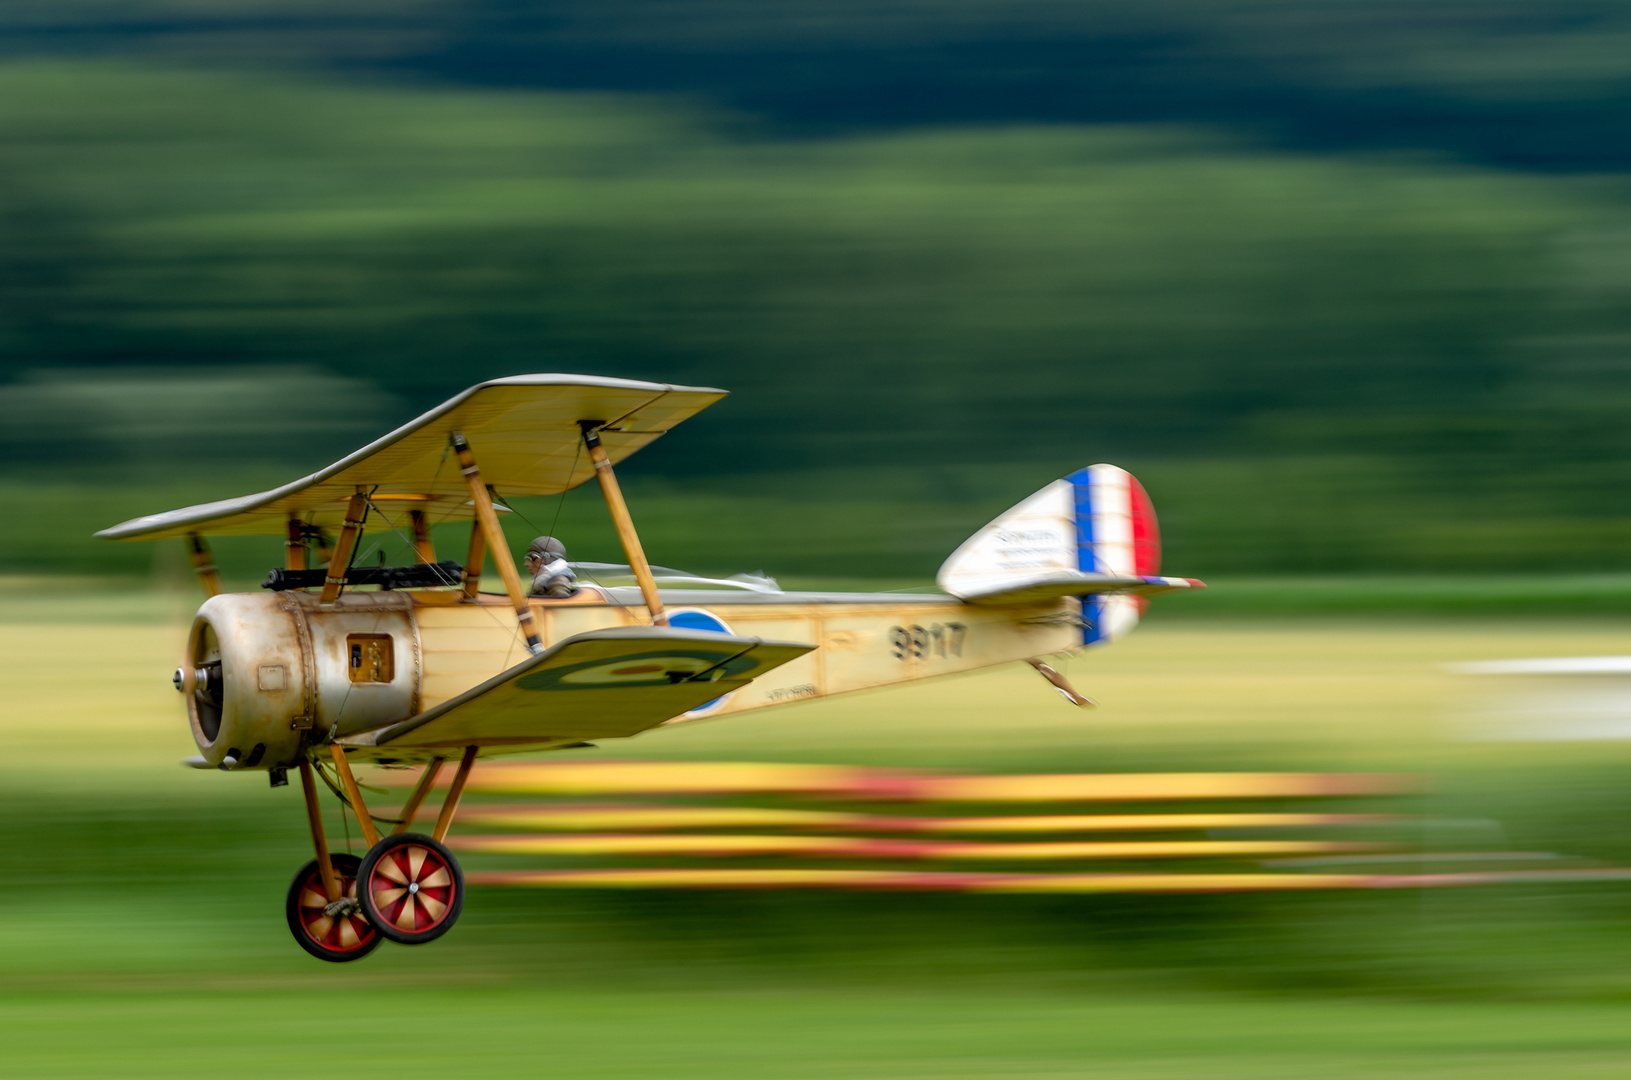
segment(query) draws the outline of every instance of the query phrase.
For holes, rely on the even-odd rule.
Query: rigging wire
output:
[[[330,777],[328,770],[332,767],[314,759],[313,763],[314,771],[340,802],[343,823],[347,811],[354,813],[349,797],[340,784],[336,777]],[[394,825],[400,823],[401,819],[386,818],[370,812],[368,816],[376,823]],[[364,784],[358,781],[359,790],[372,792],[378,794],[387,794],[386,789]]]
[[[602,584],[590,571],[585,571],[585,575],[591,583],[598,587],[612,605],[620,609],[627,609],[628,605],[622,601],[613,593],[612,587]],[[501,497],[495,488],[489,485],[494,496],[500,499],[507,508],[516,515],[534,531],[538,528],[511,500]],[[562,505],[567,492],[562,492]],[[554,535],[552,532],[542,535]],[[557,520],[559,513],[559,508],[557,512]]]
[[[571,489],[571,479],[575,476],[578,463],[584,444],[581,438],[576,444],[574,459],[568,474],[568,486],[563,488],[556,509],[549,532],[544,535],[553,536],[568,494]]]
[[[414,542],[387,514],[376,505],[370,496],[368,500],[368,505],[387,525],[406,546],[410,552],[415,550]],[[442,584],[450,587],[459,583],[444,575],[439,564],[429,564],[437,576],[442,579]]]
[[[383,511],[378,508],[369,496],[368,503],[369,507],[376,511],[389,527],[412,551],[413,547],[410,540],[400,527]],[[497,626],[507,629],[514,629],[505,623],[496,613],[486,606],[478,603],[476,606]],[[509,661],[513,654],[514,644],[513,639],[511,646],[506,654],[505,663],[506,669],[510,666]],[[454,581],[447,581],[446,584],[451,587],[459,583]],[[480,528],[479,524],[474,524],[472,528]],[[348,686],[347,695],[348,701],[350,690]],[[344,707],[344,702],[342,702],[342,712]]]

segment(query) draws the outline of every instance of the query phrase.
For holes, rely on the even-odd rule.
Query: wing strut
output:
[[[469,489],[477,517],[494,561],[501,574],[530,653],[535,655],[543,651],[533,614],[524,591],[511,553],[505,541],[489,491],[483,481],[472,451],[463,433],[455,430],[450,438]]]
[[[212,597],[222,593],[222,585],[217,567],[209,548],[201,535],[194,533],[188,535],[188,546],[191,563],[207,596]]]
[[[342,529],[330,556],[324,585],[318,601],[323,604],[332,604],[336,602],[344,583],[345,575],[364,523],[368,500],[366,488],[359,485],[348,501],[348,506]]]
[[[414,549],[418,562],[422,564],[432,564],[436,562],[434,543],[431,534],[426,513],[422,510],[409,510],[409,515],[412,527]]]
[[[286,568],[290,570],[305,570],[307,557],[306,534],[304,524],[298,516],[291,515],[287,521],[285,542]]]
[[[650,568],[607,454],[601,443],[597,429],[603,424],[597,421],[579,421],[583,428],[583,440],[587,448],[612,519],[630,566],[637,580],[654,625],[667,625],[668,620]]]
[[[465,601],[473,601],[477,598],[485,560],[485,539],[480,520],[479,514],[474,514],[471,525],[471,533],[465,563],[462,594]]]

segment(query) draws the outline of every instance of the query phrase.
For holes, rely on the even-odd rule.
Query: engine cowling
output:
[[[297,763],[303,746],[405,719],[417,711],[420,666],[417,628],[408,596],[376,592],[341,597],[337,604],[319,606],[310,593],[286,592],[277,594],[224,594],[210,598],[197,612],[175,683],[185,696],[192,733],[205,764],[223,769],[270,769]]]

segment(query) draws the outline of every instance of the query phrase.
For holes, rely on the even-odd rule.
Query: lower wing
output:
[[[405,721],[338,740],[349,747],[391,751],[414,751],[417,757],[432,749],[472,746],[523,746],[571,743],[589,739],[630,736],[656,726],[747,684],[758,676],[812,650],[817,646],[669,627],[628,627],[591,631],[569,638],[462,694]]]

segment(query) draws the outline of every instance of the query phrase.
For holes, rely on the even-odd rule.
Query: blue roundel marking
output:
[[[710,613],[698,610],[686,610],[671,615],[668,621],[670,626],[687,629],[709,631],[721,633],[729,633],[728,629],[722,621]]]
[[[670,613],[668,622],[671,627],[720,633],[730,633],[730,630],[724,622],[709,612],[693,609]],[[690,710],[686,715],[693,716],[705,713],[720,705],[728,695],[722,695]]]

